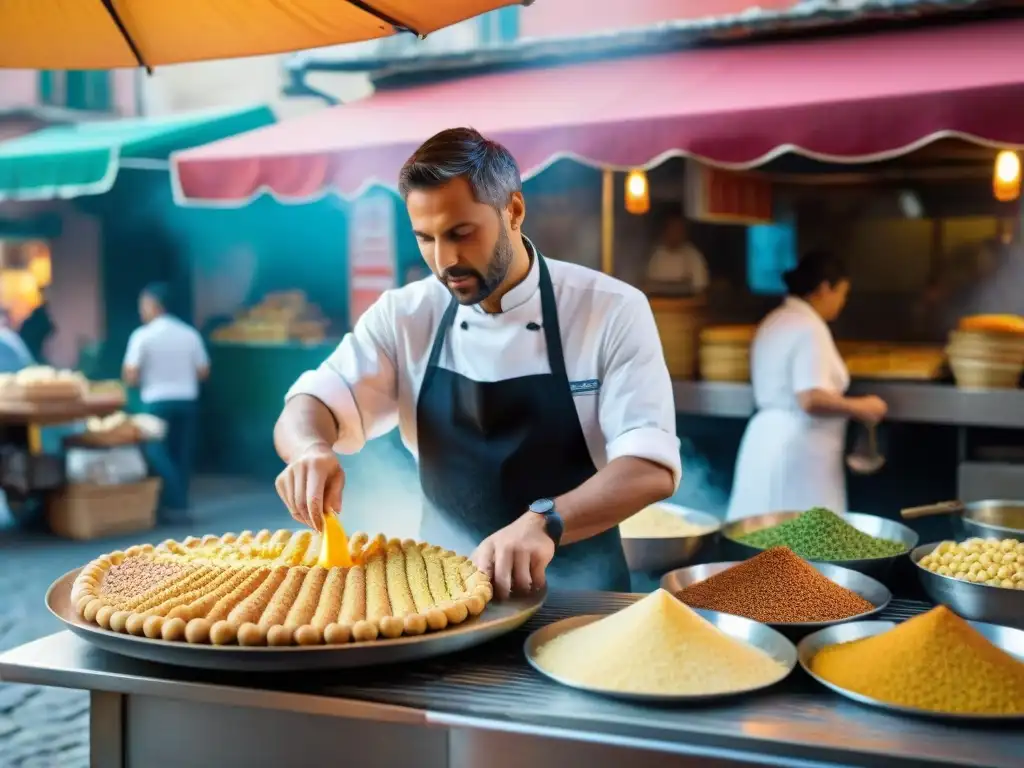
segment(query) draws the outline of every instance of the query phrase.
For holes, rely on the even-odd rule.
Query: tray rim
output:
[[[822,568],[840,570],[855,574],[871,581],[886,593],[886,599],[872,610],[843,619],[823,622],[757,622],[773,628],[792,629],[819,629],[864,620],[885,610],[890,604],[893,598],[891,590],[880,581],[865,573],[828,562],[805,561],[820,573],[838,586],[843,586],[832,580]],[[745,561],[725,561],[685,566],[670,571],[664,575],[660,581],[660,586],[675,596],[675,592],[666,585],[666,580],[675,573],[701,567],[716,566],[725,566],[711,576],[717,575],[732,567],[741,564]],[[739,614],[728,614],[753,621],[758,621]]]
[[[781,660],[772,655],[785,669],[780,676],[768,683],[744,689],[706,694],[653,694],[620,692],[581,685],[549,672],[537,663],[535,655],[542,642],[547,642],[570,631],[583,627],[605,618],[610,614],[585,614],[565,618],[539,628],[530,633],[523,645],[523,654],[530,667],[543,677],[566,688],[607,698],[637,703],[656,704],[694,704],[756,693],[781,683],[791,675],[798,662],[795,644],[780,632],[768,626],[743,617],[700,609],[691,609],[706,619],[722,616],[733,623],[742,622],[756,625],[775,634],[785,645],[789,659]],[[752,646],[767,654],[766,650],[757,646]],[[743,640],[748,646],[753,644]]]
[[[380,665],[436,656],[474,646],[515,630],[530,619],[542,606],[547,596],[547,588],[530,595],[499,602],[491,601],[480,616],[470,618],[456,627],[417,636],[403,636],[395,639],[379,638],[373,641],[351,642],[341,645],[286,646],[282,647],[198,644],[149,638],[110,631],[85,621],[75,613],[69,599],[72,584],[84,566],[66,573],[52,582],[45,595],[46,607],[66,628],[93,645],[120,655],[151,661],[163,651],[170,657],[193,657],[200,661],[190,666],[211,669],[232,669],[240,671],[280,671],[307,668],[306,661],[311,657],[331,656],[361,651],[385,657],[371,662],[337,663],[333,668]],[[61,592],[67,597],[68,613],[57,610],[53,601]],[[414,648],[423,649],[388,660],[388,654],[396,648],[407,651]],[[494,607],[504,607],[503,615],[485,618],[489,610],[494,612]],[[442,650],[454,638],[463,641],[450,651]],[[157,662],[189,667],[188,662],[171,660]],[[330,669],[332,664],[316,663],[308,668]],[[296,667],[280,661],[293,656]],[[339,661],[348,657],[341,655]]]
[[[811,670],[810,663],[816,653],[826,647],[842,643],[831,643],[812,649],[812,645],[821,641],[824,634],[835,631],[838,627],[828,627],[811,634],[801,640],[797,645],[798,663],[807,675],[821,685],[842,696],[859,704],[881,710],[918,718],[938,721],[974,723],[1007,723],[1024,721],[1024,714],[997,715],[950,713],[928,710],[902,705],[893,704],[846,689],[819,676]],[[860,636],[857,640],[873,637],[898,626],[899,622],[877,620],[871,621],[851,622],[841,625],[844,630],[856,626],[871,632]],[[1024,630],[967,620],[971,626],[991,626],[1024,634]]]

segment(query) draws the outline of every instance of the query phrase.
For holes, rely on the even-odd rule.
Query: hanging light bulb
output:
[[[1015,151],[1004,150],[999,152],[995,161],[993,181],[993,190],[996,200],[1003,202],[1011,202],[1020,197],[1021,189],[1021,160]]]
[[[625,197],[625,205],[627,212],[637,215],[642,215],[650,211],[650,198],[648,180],[644,171],[640,170],[633,170],[626,176]]]

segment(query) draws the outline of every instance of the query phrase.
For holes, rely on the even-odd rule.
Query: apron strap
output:
[[[553,286],[545,260],[541,254],[537,252],[540,273],[539,278],[539,284],[542,313],[542,324],[546,342],[549,363],[552,375],[564,383],[568,392],[568,377],[564,359],[557,308],[554,293]]]
[[[459,304],[453,295],[438,327],[433,343],[428,361],[428,370],[436,366],[439,360],[441,352],[443,348],[447,330],[453,325],[455,317]]]

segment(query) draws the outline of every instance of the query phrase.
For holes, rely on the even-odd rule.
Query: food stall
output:
[[[584,592],[542,593],[496,602],[488,580],[463,557],[418,542],[353,535],[348,566],[332,565],[317,534],[259,531],[141,545],[100,557],[55,582],[46,602],[67,629],[0,655],[0,680],[90,690],[92,765],[317,765],[344,757],[364,765],[561,765],[591,760],[600,765],[975,766],[1015,768],[1023,755],[1024,630],[965,621],[941,604],[892,596],[886,584],[859,569],[865,561],[894,589],[893,577],[879,574],[898,560],[942,581],[1020,601],[1024,530],[1013,543],[945,542],[907,551],[917,537],[880,518],[842,520],[823,509],[745,532],[716,531],[710,554],[739,545],[759,552],[743,562],[675,568],[650,595]],[[965,567],[972,552],[978,561],[998,553],[1014,561],[1008,588],[982,582],[981,567]],[[824,529],[841,533],[842,549],[817,550]],[[963,577],[945,575],[943,562],[964,562]],[[849,669],[867,669],[863,679],[842,680]],[[831,562],[798,557],[799,552],[842,560]],[[893,690],[884,683],[898,674],[902,683]],[[985,663],[970,661],[974,652],[990,655]]]

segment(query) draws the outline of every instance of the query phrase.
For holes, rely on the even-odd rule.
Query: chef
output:
[[[421,539],[464,553],[492,577],[498,596],[549,586],[628,591],[630,583],[617,526],[623,519],[675,492],[681,472],[671,385],[650,306],[642,292],[600,272],[543,257],[523,234],[526,209],[518,164],[505,148],[468,128],[444,130],[419,147],[400,172],[400,187],[423,258],[433,275],[382,295],[319,368],[302,375],[289,392],[275,431],[275,445],[287,466],[277,480],[278,490],[294,518],[319,530],[324,508],[340,508],[345,475],[334,452],[350,454],[397,424],[405,446],[416,456],[424,499]]]
[[[751,348],[751,370],[756,412],[747,427],[740,446],[727,518],[736,519],[779,511],[798,511],[821,506],[841,514],[846,512],[846,493],[843,460],[846,425],[850,418],[869,424],[878,423],[886,414],[886,404],[876,396],[846,397],[850,377],[827,324],[838,317],[846,302],[850,284],[842,264],[824,252],[812,252],[783,276],[789,295],[759,326]]]
[[[707,263],[703,255],[689,239],[686,222],[681,213],[673,212],[664,221],[658,244],[651,256],[647,269],[648,290],[652,293],[666,293],[702,294],[708,289],[709,276]]]

